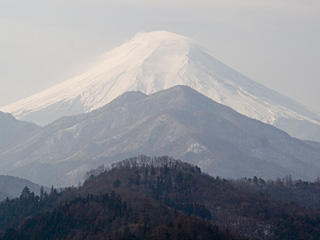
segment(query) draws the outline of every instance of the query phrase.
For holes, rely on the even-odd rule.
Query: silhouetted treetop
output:
[[[167,156],[157,157],[150,157],[143,155],[139,155],[141,156],[129,158],[120,162],[112,164],[112,168],[149,168],[153,167],[154,168],[164,168],[164,167],[176,170],[178,170],[186,172],[192,172],[201,173],[201,169],[198,167],[194,165],[187,163],[183,162],[180,160],[176,160],[171,157]]]

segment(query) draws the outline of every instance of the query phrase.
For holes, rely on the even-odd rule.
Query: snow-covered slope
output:
[[[64,117],[45,127],[28,139],[7,151],[0,152],[0,174],[8,174],[25,178],[37,183],[44,185],[64,186],[78,183],[83,180],[86,172],[102,164],[109,165],[122,159],[143,154],[151,156],[169,155],[199,166],[206,172],[210,174],[233,178],[259,176],[267,179],[285,176],[291,174],[292,178],[315,179],[319,176],[320,168],[320,144],[316,142],[309,142],[290,137],[287,133],[274,127],[244,116],[225,106],[217,103],[194,90],[185,86],[177,86],[148,96],[138,92],[127,92],[103,107],[91,112],[75,116]]]
[[[320,117],[293,101],[249,79],[215,59],[210,52],[189,38],[164,31],[157,31],[148,33],[139,33],[131,40],[105,54],[101,63],[91,70],[85,73],[37,94],[4,107],[0,110],[12,113],[17,118],[31,121],[41,125],[45,125],[62,116],[71,115],[90,111],[101,107],[125,92],[130,91],[139,91],[149,94],[178,85],[186,85],[200,92],[218,102],[226,105],[247,116],[278,126],[296,136],[320,141]],[[309,129],[315,137],[304,136]]]

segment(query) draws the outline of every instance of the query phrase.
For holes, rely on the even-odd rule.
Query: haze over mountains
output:
[[[33,192],[36,194],[40,193],[41,186],[33,183],[29,181],[28,180],[10,176],[6,176],[0,175],[0,202],[8,197],[11,198],[19,197],[21,193],[23,188],[26,186]],[[49,189],[45,189],[46,192]]]
[[[31,136],[40,129],[40,127],[32,123],[20,121],[17,121],[12,115],[0,112],[0,151],[13,146],[18,143],[30,137]]]
[[[192,40],[169,32],[161,31],[137,34],[133,39],[119,47],[105,54],[100,64],[87,72],[44,91],[4,107],[0,110],[11,113],[17,118],[34,122],[41,125],[46,125],[63,116],[72,115],[87,112],[100,108],[122,94],[128,91],[140,91],[146,94],[151,94],[178,85],[186,85],[198,91],[219,103],[226,105],[247,116],[278,127],[288,132],[293,136],[305,139],[320,141],[320,116],[314,113],[292,100],[265,87],[249,79],[215,59],[210,52]]]
[[[102,108],[84,114],[62,118],[43,128],[27,139],[14,147],[0,153],[0,174],[8,174],[25,178],[44,185],[64,186],[78,183],[89,170],[103,164],[107,165],[125,158],[142,154],[153,156],[169,155],[200,166],[204,171],[213,175],[236,178],[256,175],[267,179],[285,176],[291,174],[293,178],[314,179],[318,177],[320,170],[320,144],[315,142],[308,142],[293,138],[281,130],[240,114],[228,107],[217,103],[187,86],[177,86],[148,96],[140,92],[127,92]]]

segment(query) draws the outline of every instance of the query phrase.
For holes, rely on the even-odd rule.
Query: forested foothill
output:
[[[20,197],[11,200],[7,199],[0,204],[0,239],[185,239],[320,239],[320,181],[306,182],[298,180],[292,180],[290,176],[280,179],[269,181],[256,177],[233,180],[210,176],[201,172],[201,168],[167,157],[153,157],[139,156],[116,163],[110,169],[106,169],[102,166],[87,173],[87,179],[81,186],[62,189],[56,189],[52,187],[48,193],[42,189],[38,197],[26,187],[22,191]]]

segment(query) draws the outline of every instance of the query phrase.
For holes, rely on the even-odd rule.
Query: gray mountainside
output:
[[[16,120],[11,114],[0,112],[0,151],[4,150],[2,149],[7,149],[19,143],[28,138],[37,132],[37,131],[41,128],[36,125],[32,123],[21,121]]]
[[[30,191],[35,193],[35,194],[39,195],[41,186],[37,184],[35,184],[25,179],[17,178],[19,177],[6,176],[0,175],[0,202],[8,197],[11,198],[19,197],[21,193],[23,188],[27,186],[30,190]],[[48,191],[48,188],[43,190]]]
[[[290,174],[293,178],[314,179],[320,175],[320,144],[301,140],[291,137],[285,132],[276,128],[240,114],[228,107],[217,103],[194,90],[185,86],[177,86],[148,96],[138,92],[129,92],[124,94],[100,109],[84,114],[62,118],[43,128],[34,135],[11,149],[0,154],[0,173],[18,176],[46,185],[64,186],[78,183],[84,176],[87,171],[102,164],[108,165],[125,158],[142,154],[153,156],[169,155],[199,166],[206,172],[210,174],[233,178],[258,176],[266,179],[270,178],[283,177]]]

